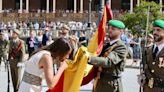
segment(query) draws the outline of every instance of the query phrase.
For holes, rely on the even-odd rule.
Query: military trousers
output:
[[[6,65],[6,61],[7,61],[7,54],[4,54],[4,55],[0,55],[0,65],[1,65],[2,61],[4,62],[4,64]],[[5,67],[6,67],[6,66]]]
[[[145,84],[143,88],[143,92],[164,92],[164,88],[155,87],[151,88],[146,84]]]
[[[108,78],[102,78],[98,79],[96,86],[96,88],[95,86],[92,92],[123,92],[123,90],[121,78],[114,79],[110,79],[110,77]]]
[[[22,70],[21,72],[22,68],[21,67],[17,67],[18,62],[13,60],[11,60],[10,63],[10,65],[11,77],[14,90],[14,92],[17,92],[20,84],[21,78],[21,76],[22,72],[21,74]]]

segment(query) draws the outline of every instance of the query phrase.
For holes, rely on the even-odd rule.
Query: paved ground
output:
[[[129,67],[131,68],[126,68],[124,73],[122,74],[123,78],[123,80],[122,78],[123,84],[124,92],[139,92],[139,86],[137,82],[137,74],[139,74],[139,69],[135,68],[132,67],[138,67],[139,64],[136,65],[138,66]],[[3,63],[2,66],[0,68],[0,92],[7,92],[7,84],[8,86],[7,77],[7,73],[4,68],[4,67]],[[89,83],[89,84],[82,87],[81,86],[80,92],[91,92],[92,88],[92,83]],[[47,89],[45,81],[43,81],[43,91],[41,92],[45,92],[46,88]],[[127,64],[125,64],[129,66],[130,64],[131,66],[132,60],[127,60]],[[10,92],[13,92],[12,85],[10,82]]]

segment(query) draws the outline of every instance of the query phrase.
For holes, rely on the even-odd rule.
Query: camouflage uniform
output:
[[[9,42],[6,40],[0,40],[0,64],[1,66],[1,61],[5,61],[4,62],[7,60],[8,52],[8,46]]]

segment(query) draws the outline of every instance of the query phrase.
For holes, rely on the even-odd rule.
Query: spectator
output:
[[[38,47],[42,47],[42,42],[43,36],[41,31],[39,31],[37,36],[38,42]]]
[[[26,43],[28,47],[28,52],[30,57],[32,53],[32,52],[36,50],[38,47],[38,39],[35,37],[34,32],[35,31],[30,31],[30,37],[27,38]]]
[[[59,33],[59,37],[64,37],[65,38],[69,36],[69,33],[70,29],[67,25],[63,25]]]
[[[39,27],[39,23],[37,22],[35,22],[34,27],[36,34],[38,33]]]
[[[48,37],[51,36],[51,33],[48,27],[46,28],[45,29],[45,33],[43,35],[42,41],[42,45],[45,46],[48,40]]]
[[[141,39],[138,34],[136,34],[133,39],[134,42],[132,43],[133,47],[133,61],[132,65],[135,64],[133,65],[137,65],[137,64],[141,59]]]
[[[48,40],[46,44],[47,45],[49,45],[53,43],[54,42],[51,35],[50,37],[49,35]]]
[[[148,34],[147,41],[147,47],[151,47],[153,44],[154,40],[154,36],[152,34]]]

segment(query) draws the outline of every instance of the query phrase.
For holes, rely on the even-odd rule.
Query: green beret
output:
[[[160,20],[156,20],[153,22],[153,26],[155,27],[159,27],[163,29],[164,29],[164,21],[159,19]]]
[[[108,25],[118,28],[123,29],[125,28],[125,26],[123,22],[118,20],[110,20],[108,23]]]

